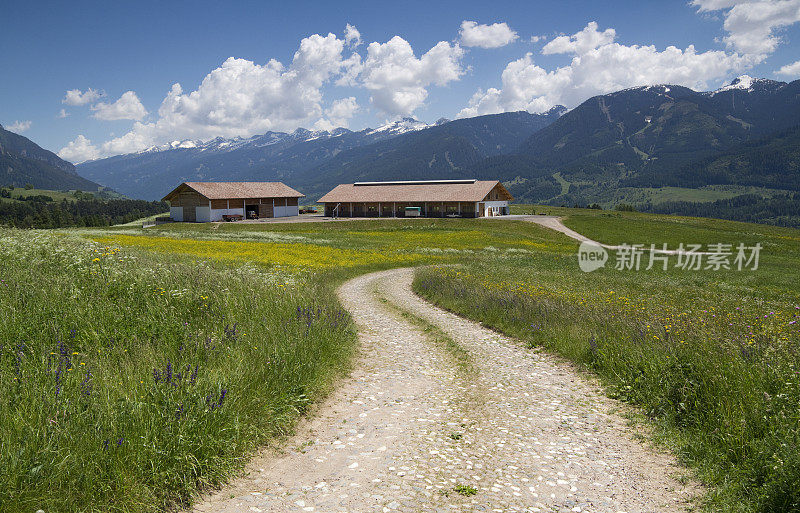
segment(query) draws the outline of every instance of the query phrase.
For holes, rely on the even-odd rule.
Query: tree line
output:
[[[787,193],[768,198],[764,198],[754,194],[746,194],[727,199],[723,199],[710,202],[671,201],[652,205],[648,204],[636,207],[640,211],[653,213],[715,218],[792,227],[800,227],[800,193]]]
[[[150,202],[142,200],[116,199],[111,200],[81,199],[75,201],[63,200],[59,202],[39,199],[32,201],[0,201],[0,225],[22,228],[98,227],[121,224],[168,211],[168,205],[163,202]]]

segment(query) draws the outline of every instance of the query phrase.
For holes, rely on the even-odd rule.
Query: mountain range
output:
[[[79,176],[73,164],[63,160],[53,153],[40,147],[25,137],[6,130],[0,124],[0,185],[5,186],[12,185],[16,187],[24,187],[28,185],[41,189],[98,191],[98,184]]]
[[[500,178],[520,201],[559,204],[609,203],[630,197],[642,198],[641,191],[664,187],[697,188],[721,185],[798,191],[797,130],[800,121],[800,80],[789,83],[743,76],[716,91],[700,92],[677,85],[639,86],[591,98],[571,110],[558,106],[543,114],[512,112],[450,121],[443,118],[430,126],[409,117],[374,129],[318,131],[299,129],[291,133],[270,132],[249,138],[180,141],[134,153],[79,164],[79,174],[134,198],[156,199],[184,180],[281,180],[315,199],[339,183],[374,180],[444,178]]]
[[[605,189],[625,187],[660,187],[666,185],[682,187],[698,187],[716,184],[743,184],[774,187],[776,182],[765,175],[766,170],[748,167],[737,172],[749,175],[747,180],[720,180],[703,170],[724,154],[742,148],[754,141],[769,144],[768,140],[800,124],[800,81],[789,83],[742,77],[715,92],[697,92],[681,86],[654,86],[629,89],[589,99],[552,124],[533,135],[520,146],[517,154],[526,159],[522,168],[518,159],[494,162],[494,171],[501,179],[516,181],[514,186],[519,196],[538,201],[549,199],[529,193],[524,183],[531,179],[544,179],[561,185],[565,182],[588,189],[589,196]],[[475,170],[485,169],[484,163]]]
[[[283,181],[310,196],[320,196],[341,181],[411,177],[454,176],[488,156],[512,152],[533,133],[549,124],[564,112],[565,108],[555,108],[544,114],[530,114],[526,112],[507,113],[453,121],[441,119],[431,126],[409,117],[375,128],[355,132],[341,127],[330,131],[313,131],[298,129],[291,133],[270,132],[249,138],[226,139],[218,138],[204,143],[200,141],[179,141],[135,153],[82,163],[78,170],[83,176],[100,182],[128,196],[147,199],[158,199],[182,181],[203,181],[244,180]]]
[[[595,203],[610,207],[629,202],[643,209],[663,211],[669,203],[684,212],[705,211],[679,202],[726,200],[747,194],[748,199],[722,204],[730,213],[745,202],[757,218],[759,198],[768,199],[781,210],[779,223],[800,223],[800,218],[788,221],[796,192],[800,192],[800,80],[788,83],[742,76],[716,91],[700,92],[674,85],[637,87],[591,98],[570,111],[560,106],[541,114],[510,112],[427,124],[408,117],[374,129],[317,131],[272,132],[247,138],[177,141],[135,153],[82,163],[76,167],[22,136],[0,128],[0,184],[48,189],[97,191],[101,184],[133,198],[157,199],[183,180],[280,180],[305,193],[311,202],[339,183],[393,179],[474,178],[502,180],[518,201],[562,205],[584,205]]]

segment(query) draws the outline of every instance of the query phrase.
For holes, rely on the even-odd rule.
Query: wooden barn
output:
[[[325,215],[331,217],[483,217],[509,214],[509,202],[514,199],[498,180],[488,181],[467,179],[463,180],[364,182],[339,185],[318,200],[325,205]]]
[[[304,195],[280,182],[184,182],[162,199],[170,203],[170,216],[172,220],[186,222],[208,222],[239,217],[248,219],[299,216],[298,200]]]

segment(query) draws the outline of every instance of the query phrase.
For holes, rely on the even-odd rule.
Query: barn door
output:
[[[261,203],[259,206],[259,210],[258,214],[260,218],[271,218],[274,216],[273,207],[271,203]]]
[[[196,205],[190,206],[183,206],[183,222],[196,222]]]

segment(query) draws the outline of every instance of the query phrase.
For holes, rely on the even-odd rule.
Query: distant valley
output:
[[[373,180],[451,178],[501,179],[519,202],[572,206],[598,205],[609,209],[624,203],[644,211],[705,215],[717,208],[720,216],[776,224],[800,225],[795,199],[800,184],[800,80],[788,83],[743,76],[714,92],[700,92],[674,85],[637,87],[591,98],[571,110],[558,106],[543,114],[512,112],[427,124],[408,117],[374,129],[318,131],[298,129],[291,133],[272,132],[248,138],[174,142],[136,153],[89,161],[75,167],[19,135],[0,130],[0,161],[5,177],[1,184],[65,190],[72,189],[97,190],[100,184],[132,198],[159,199],[181,181],[262,180],[287,182],[313,201],[339,183]]]
[[[541,115],[524,112],[508,113],[452,121],[443,119],[430,126],[409,117],[377,128],[354,132],[343,128],[317,132],[299,129],[291,133],[269,133],[245,139],[216,139],[208,142],[182,141],[136,153],[83,163],[78,171],[87,178],[99,181],[128,196],[147,199],[159,199],[178,183],[184,181],[245,180],[284,181],[314,199],[342,181],[443,177],[462,177],[468,168],[489,156],[513,153],[529,136],[556,120],[566,109],[559,107]]]

